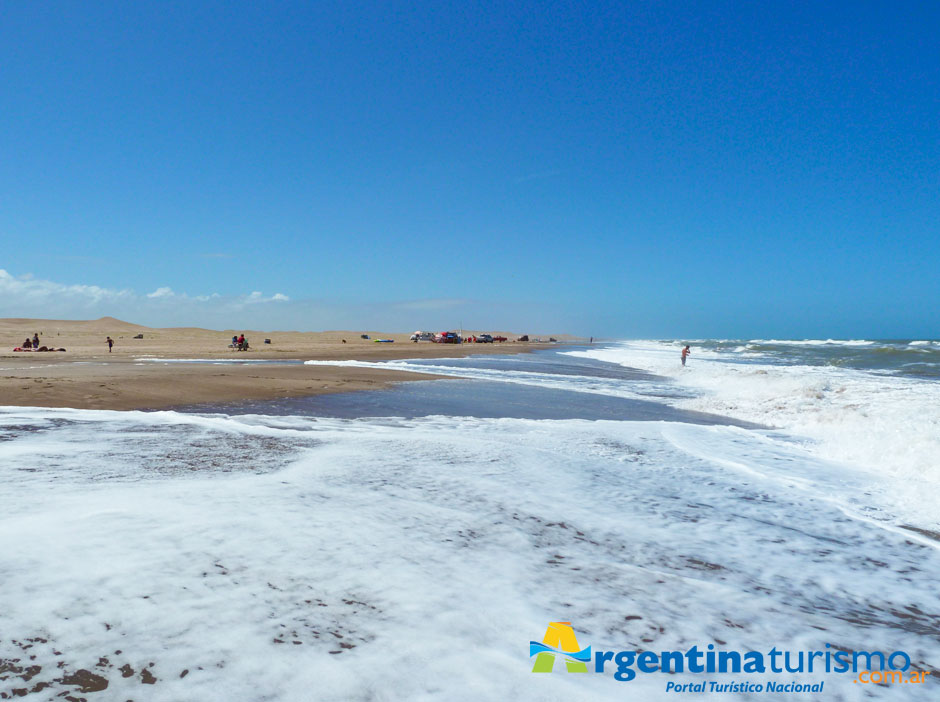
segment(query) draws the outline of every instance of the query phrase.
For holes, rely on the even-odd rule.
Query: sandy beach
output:
[[[308,332],[266,332],[254,330],[210,330],[195,328],[150,328],[107,317],[90,321],[0,319],[0,405],[124,410],[164,408],[203,403],[222,403],[381,388],[391,383],[434,377],[410,373],[358,368],[243,363],[238,365],[164,364],[145,359],[215,359],[244,361],[367,360],[431,357],[460,357],[472,354],[520,353],[548,345],[536,342],[449,345],[409,342],[409,334],[390,334],[373,330]],[[43,346],[67,349],[63,352],[12,352],[36,332]],[[246,353],[229,349],[232,336],[244,333],[251,347]],[[395,343],[375,343],[376,338],[393,338]],[[109,353],[105,338],[114,339],[113,351]],[[516,338],[518,334],[502,332],[507,338]]]

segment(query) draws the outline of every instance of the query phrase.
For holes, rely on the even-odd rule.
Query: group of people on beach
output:
[[[28,337],[26,339],[22,347],[22,348],[27,349],[40,349],[40,342],[39,338],[38,333],[34,333],[32,340]]]
[[[12,351],[17,352],[33,351],[46,352],[65,351],[65,348],[57,348],[54,346],[49,346],[43,345],[40,341],[38,333],[34,333],[32,338],[27,337],[21,346],[15,347]]]
[[[232,348],[238,351],[247,351],[249,347],[248,341],[246,339],[243,332],[240,336],[233,336],[232,339],[231,348]]]

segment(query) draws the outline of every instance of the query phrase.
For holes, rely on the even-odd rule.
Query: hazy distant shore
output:
[[[518,342],[450,345],[409,342],[409,334],[387,334],[371,331],[271,332],[185,328],[154,329],[107,318],[90,321],[0,319],[0,405],[122,410],[167,408],[184,405],[270,399],[379,388],[401,381],[428,379],[435,376],[373,369],[262,363],[236,365],[161,363],[140,359],[205,359],[282,361],[459,357],[477,353],[521,353],[545,344]],[[43,346],[65,348],[66,352],[12,352],[36,332]],[[233,335],[244,333],[251,346],[248,352],[236,352],[228,347]],[[109,335],[116,343],[109,354],[106,339]],[[375,338],[393,338],[395,343],[375,343]],[[511,339],[519,334],[502,333]]]

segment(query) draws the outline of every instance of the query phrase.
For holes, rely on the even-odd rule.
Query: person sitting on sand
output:
[[[248,343],[243,333],[239,337],[237,341],[237,347],[239,351],[244,351],[248,349]]]
[[[231,346],[233,349],[237,349],[238,345],[238,336],[233,334]]]
[[[29,337],[27,337],[24,343],[22,348],[31,350],[32,348],[32,343]]]
[[[682,366],[685,366],[687,358],[690,354],[690,348],[687,344],[683,349],[681,353],[681,360]]]

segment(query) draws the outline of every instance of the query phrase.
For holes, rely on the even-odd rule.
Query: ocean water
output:
[[[940,342],[921,340],[883,341],[855,340],[806,340],[800,341],[754,340],[750,341],[708,341],[695,343],[687,366],[683,368],[678,361],[682,344],[677,342],[636,341],[571,352],[574,356],[638,368],[665,378],[690,392],[690,396],[668,400],[673,407],[720,414],[785,430],[809,452],[869,474],[874,483],[885,482],[878,504],[888,505],[897,516],[936,528],[940,523],[940,421]]]
[[[450,380],[412,382],[381,391],[161,412],[122,412],[0,408],[0,662],[0,693],[53,700],[68,689],[89,700],[553,700],[674,699],[665,682],[742,681],[743,675],[641,674],[627,683],[602,675],[532,674],[528,641],[541,639],[549,621],[571,621],[581,646],[602,650],[686,650],[692,646],[742,650],[902,650],[937,679],[924,684],[858,685],[851,674],[758,675],[747,679],[825,683],[824,700],[932,700],[940,697],[940,521],[936,503],[936,381],[923,374],[834,362],[812,344],[805,355],[739,344],[695,344],[688,367],[681,368],[675,343],[624,342],[514,356],[358,364],[443,374]],[[813,698],[765,692],[725,696],[739,700]]]

